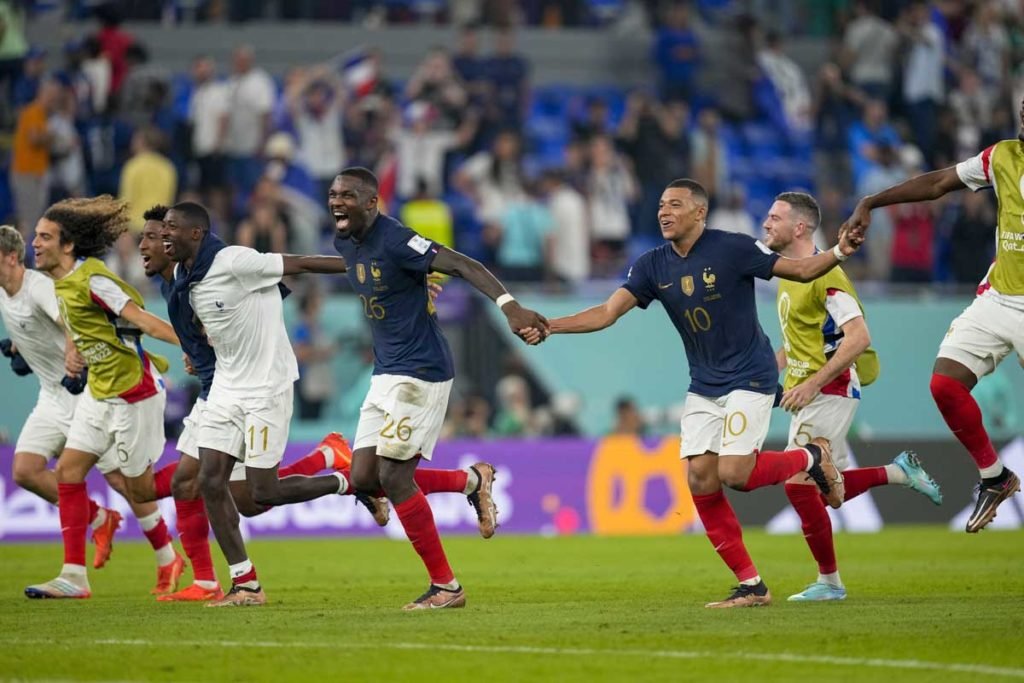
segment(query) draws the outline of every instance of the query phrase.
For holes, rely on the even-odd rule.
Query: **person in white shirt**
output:
[[[228,179],[224,146],[228,126],[229,94],[228,86],[216,80],[216,64],[211,57],[203,55],[195,59],[192,68],[192,75],[195,86],[189,105],[188,119],[192,126],[192,151],[198,167],[198,187],[217,215],[223,219],[227,214],[227,197]]]
[[[570,284],[577,284],[586,280],[590,272],[590,250],[586,203],[582,195],[566,182],[561,171],[549,170],[543,174],[542,184],[553,223],[553,247],[551,253],[551,269],[557,277]]]
[[[233,57],[234,74],[228,82],[229,106],[224,149],[230,161],[231,179],[243,194],[248,194],[259,179],[262,168],[258,158],[270,130],[270,121],[276,95],[276,88],[272,79],[264,69],[255,66],[255,55],[252,46],[241,46],[235,50]]]
[[[56,475],[48,466],[63,450],[78,399],[84,383],[65,381],[65,335],[52,280],[38,271],[27,269],[24,264],[25,246],[23,238],[14,227],[0,225],[0,316],[12,343],[12,351],[20,354],[39,381],[40,388],[36,404],[21,429],[15,447],[12,475],[16,484],[54,505],[59,501]],[[110,556],[114,534],[120,526],[122,517],[117,511],[103,507],[90,497],[89,503],[92,538],[95,545],[94,568],[102,568]],[[116,466],[116,458],[106,454],[97,465],[112,488],[124,495],[124,481]]]
[[[916,0],[904,11],[899,27],[908,46],[903,76],[903,97],[907,107],[907,112],[915,137],[915,142],[925,155],[931,166],[937,126],[938,108],[945,98],[945,42],[942,33],[932,20],[930,4],[922,0]]]
[[[293,407],[293,384],[298,378],[297,361],[284,325],[281,283],[282,276],[303,273],[344,273],[346,261],[339,257],[262,254],[246,247],[227,246],[210,233],[209,215],[200,205],[185,201],[167,212],[161,234],[166,254],[177,264],[169,308],[174,318],[176,307],[190,306],[216,354],[214,379],[198,433],[201,472],[200,483],[211,527],[230,566],[233,587],[224,599],[209,606],[263,605],[266,601],[238,528],[238,513],[229,491],[230,476],[236,461],[244,462],[252,499],[259,505],[281,505],[347,492],[350,483],[340,472],[325,476],[278,478],[278,470],[287,442]],[[189,311],[178,308],[178,316]]]

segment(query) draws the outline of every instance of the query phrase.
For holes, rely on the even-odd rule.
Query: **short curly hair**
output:
[[[147,222],[150,221],[156,221],[160,222],[164,221],[166,214],[170,209],[167,206],[158,204],[146,210],[143,215],[143,220]]]
[[[127,231],[131,220],[127,202],[115,198],[110,195],[101,195],[93,198],[75,198],[63,200],[51,206],[44,214],[44,218],[60,225],[60,244],[73,244],[73,253],[76,258],[102,257],[123,233]]]

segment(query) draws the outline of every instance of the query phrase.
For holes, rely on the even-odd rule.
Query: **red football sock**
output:
[[[793,507],[801,519],[804,536],[812,555],[817,562],[820,574],[831,574],[837,571],[837,566],[830,517],[817,487],[813,485],[785,484],[785,492]]]
[[[64,563],[85,566],[86,550],[86,531],[88,526],[89,510],[89,500],[85,483],[71,484],[58,483],[58,497],[59,515],[64,545]]]
[[[454,581],[454,576],[444,552],[430,507],[422,491],[417,491],[412,497],[395,506],[395,510],[411,543],[426,567],[432,583],[438,585],[449,584]]]
[[[754,578],[758,573],[743,543],[741,526],[730,504],[723,491],[719,490],[713,494],[692,496],[696,509],[705,528],[707,537],[725,563],[734,573],[739,581],[746,581]]]
[[[931,393],[938,408],[949,428],[968,451],[979,469],[991,467],[998,462],[998,456],[984,427],[981,411],[967,387],[958,381],[945,375],[933,374],[930,385]]]
[[[762,451],[756,454],[756,459],[754,468],[751,472],[745,485],[742,490],[751,491],[761,487],[781,483],[798,473],[806,470],[808,462],[808,453],[803,449],[795,449],[786,451]]]
[[[88,500],[88,521],[90,526],[98,514],[100,507],[95,501],[90,498]]]
[[[175,462],[162,468],[154,473],[155,490],[158,499],[171,497],[172,493],[172,480],[179,463]]]
[[[159,550],[172,542],[166,523],[161,516],[156,526],[149,530],[143,532],[149,541],[153,550]]]
[[[888,476],[884,467],[869,467],[842,471],[845,485],[845,494],[844,501],[848,501],[871,488],[888,484]]]
[[[464,493],[467,484],[468,474],[465,470],[451,470],[417,469],[414,475],[415,482],[424,495],[443,492]]]
[[[308,454],[290,465],[280,468],[278,474],[279,478],[295,475],[310,476],[314,475],[327,468],[326,455],[319,449],[315,449]]]
[[[252,582],[259,583],[254,565],[249,571],[242,575],[232,579],[232,585],[238,585]]]
[[[217,581],[214,569],[208,539],[209,525],[203,500],[200,498],[195,500],[174,500],[177,513],[177,524],[182,546],[193,567],[195,581]]]

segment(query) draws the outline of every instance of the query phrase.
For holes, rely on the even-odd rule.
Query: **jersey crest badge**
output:
[[[693,276],[686,276],[682,277],[681,282],[682,291],[688,296],[690,296],[695,292]]]
[[[358,282],[361,284],[365,283],[366,279],[366,271],[364,263],[356,263],[356,274]]]
[[[703,273],[702,278],[708,290],[713,290],[716,280],[716,275],[712,272],[710,267],[705,268]]]

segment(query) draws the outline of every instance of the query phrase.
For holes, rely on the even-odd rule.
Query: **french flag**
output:
[[[377,62],[367,49],[358,49],[345,57],[342,66],[342,74],[343,80],[350,92],[357,97],[362,97],[372,92],[377,84],[378,76]]]

